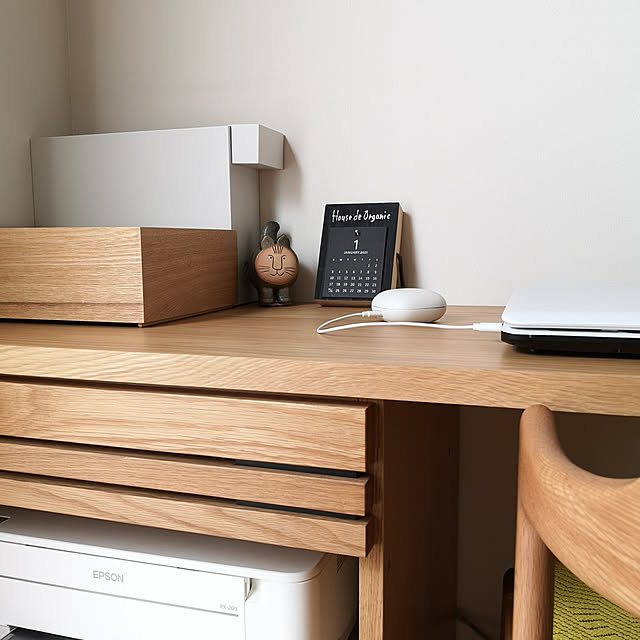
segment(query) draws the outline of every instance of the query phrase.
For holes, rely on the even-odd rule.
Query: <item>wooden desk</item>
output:
[[[389,327],[316,335],[315,326],[337,314],[335,309],[302,305],[278,310],[245,307],[149,328],[0,322],[0,503],[360,556],[360,637],[369,640],[384,638],[453,638],[456,588],[458,405],[524,408],[540,401],[554,410],[640,416],[640,361],[529,355],[501,343],[497,334]],[[234,458],[364,472],[356,478],[293,471],[238,467]],[[457,307],[447,311],[446,322],[498,321],[498,308]],[[312,514],[235,503],[239,500],[314,509]],[[348,520],[332,514],[357,516]]]

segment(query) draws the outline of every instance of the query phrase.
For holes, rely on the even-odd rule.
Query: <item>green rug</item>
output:
[[[557,561],[555,575],[553,640],[578,640],[594,638],[612,640],[640,640],[640,619],[634,617],[592,590]]]

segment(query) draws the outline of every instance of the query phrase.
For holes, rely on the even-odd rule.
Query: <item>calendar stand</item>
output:
[[[315,301],[323,305],[350,306],[363,306],[381,291],[397,287],[401,271],[399,256],[403,212],[399,203],[374,203],[370,204],[326,204],[316,283]]]

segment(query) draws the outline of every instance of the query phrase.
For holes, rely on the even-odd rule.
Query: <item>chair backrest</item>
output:
[[[552,413],[545,407],[537,405],[526,410],[521,417],[518,476],[518,499],[513,626],[513,640],[551,638],[552,625],[554,556],[591,588],[633,615],[640,617],[640,479],[614,479],[594,475],[576,466],[566,457],[559,443]]]

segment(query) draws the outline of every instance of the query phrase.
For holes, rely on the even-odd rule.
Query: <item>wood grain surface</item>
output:
[[[341,455],[339,437],[354,438],[342,426],[325,435],[324,426],[342,406],[338,398],[373,400],[373,417],[364,419],[371,431],[365,452],[371,497],[369,517],[355,522],[238,507],[222,500],[182,494],[143,491],[117,485],[92,484],[6,474],[0,477],[0,492],[13,505],[330,551],[360,555],[360,638],[374,640],[390,637],[452,637],[455,594],[457,519],[457,405],[524,408],[540,402],[560,411],[640,416],[640,360],[532,355],[502,343],[498,334],[380,326],[318,336],[316,326],[341,313],[335,309],[303,304],[281,309],[247,306],[147,328],[7,322],[0,322],[0,423],[5,436],[83,441],[115,429],[120,447],[179,450],[200,455],[208,434],[200,419],[222,422],[200,404],[220,396],[218,410],[242,416],[244,406],[265,418],[259,446],[298,461],[300,452],[327,450],[332,460]],[[269,439],[274,419],[251,403],[292,405],[290,416],[301,416],[300,405],[326,406],[325,414],[312,411],[287,451],[287,434]],[[452,307],[442,321],[457,324],[500,320],[500,308]],[[362,425],[361,405],[347,403],[356,413],[336,416],[335,425]],[[252,447],[251,438],[235,438],[233,428],[227,442],[222,429],[216,456],[230,444]],[[175,427],[159,434],[152,415],[156,412]],[[132,416],[142,440],[127,436],[123,423]],[[194,430],[198,444],[179,434],[183,428]],[[81,389],[77,398],[58,391],[63,388]],[[98,397],[112,386],[118,397]],[[114,444],[99,437],[91,446]],[[7,392],[21,385],[17,400]],[[41,416],[33,416],[32,402],[37,402]],[[171,438],[171,446],[162,449],[162,438]],[[29,389],[29,384],[41,387],[42,393]],[[139,397],[141,404],[123,400]],[[329,438],[321,447],[315,439]],[[239,418],[242,429],[250,425]]]
[[[0,381],[0,435],[146,450],[199,455],[336,469],[366,471],[366,426],[367,404],[283,401],[207,395],[199,393],[176,393],[116,387],[54,384],[40,384]]]
[[[551,637],[553,555],[591,588],[635,616],[640,616],[640,582],[638,575],[640,568],[640,478],[621,479],[597,476],[573,464],[564,453],[558,439],[552,414],[546,407],[538,405],[528,408],[521,418],[520,433],[518,479],[518,516],[514,600],[514,640],[526,640]]]
[[[41,303],[78,305],[83,304],[141,304],[143,299],[139,228],[61,228],[16,228],[0,230],[0,303]]]
[[[42,441],[0,437],[0,470],[136,487],[301,508],[336,513],[364,516],[368,510],[368,479],[366,475],[355,478],[239,466],[227,461],[200,457],[160,454],[141,451],[123,450]]]
[[[237,249],[236,232],[229,230],[216,230],[141,228],[141,255],[144,308],[144,324],[150,324],[232,306],[237,302],[238,279],[237,270]]]
[[[0,317],[28,319],[136,323],[154,323],[233,306],[237,301],[237,261],[236,232],[231,230],[119,227],[74,228],[57,227],[53,228],[18,228],[0,229]]]
[[[555,560],[529,519],[519,497],[517,505],[516,550],[512,621],[512,628],[507,630],[508,640],[552,640],[553,616],[554,570]]]
[[[227,501],[190,495],[140,490],[94,483],[85,483],[0,472],[0,493],[4,505],[134,524],[314,550],[363,557],[368,550],[367,530],[368,518],[350,520],[239,506]]]
[[[377,420],[371,436],[372,460],[370,468],[373,497],[370,530],[373,546],[367,557],[360,560],[360,637],[369,640],[382,640],[386,638],[436,638],[440,640],[454,640],[456,599],[458,491],[458,407],[413,403],[381,402],[377,407]]]
[[[309,304],[283,308],[261,308],[251,305],[148,328],[0,322],[0,374],[165,385],[286,394],[401,400],[450,404],[524,408],[542,402],[554,410],[622,415],[640,415],[640,359],[551,356],[523,353],[500,341],[499,334],[388,326],[319,335],[314,331],[320,323],[337,315],[336,309]],[[481,321],[499,321],[501,309],[481,307],[452,307],[441,321],[460,324]]]

